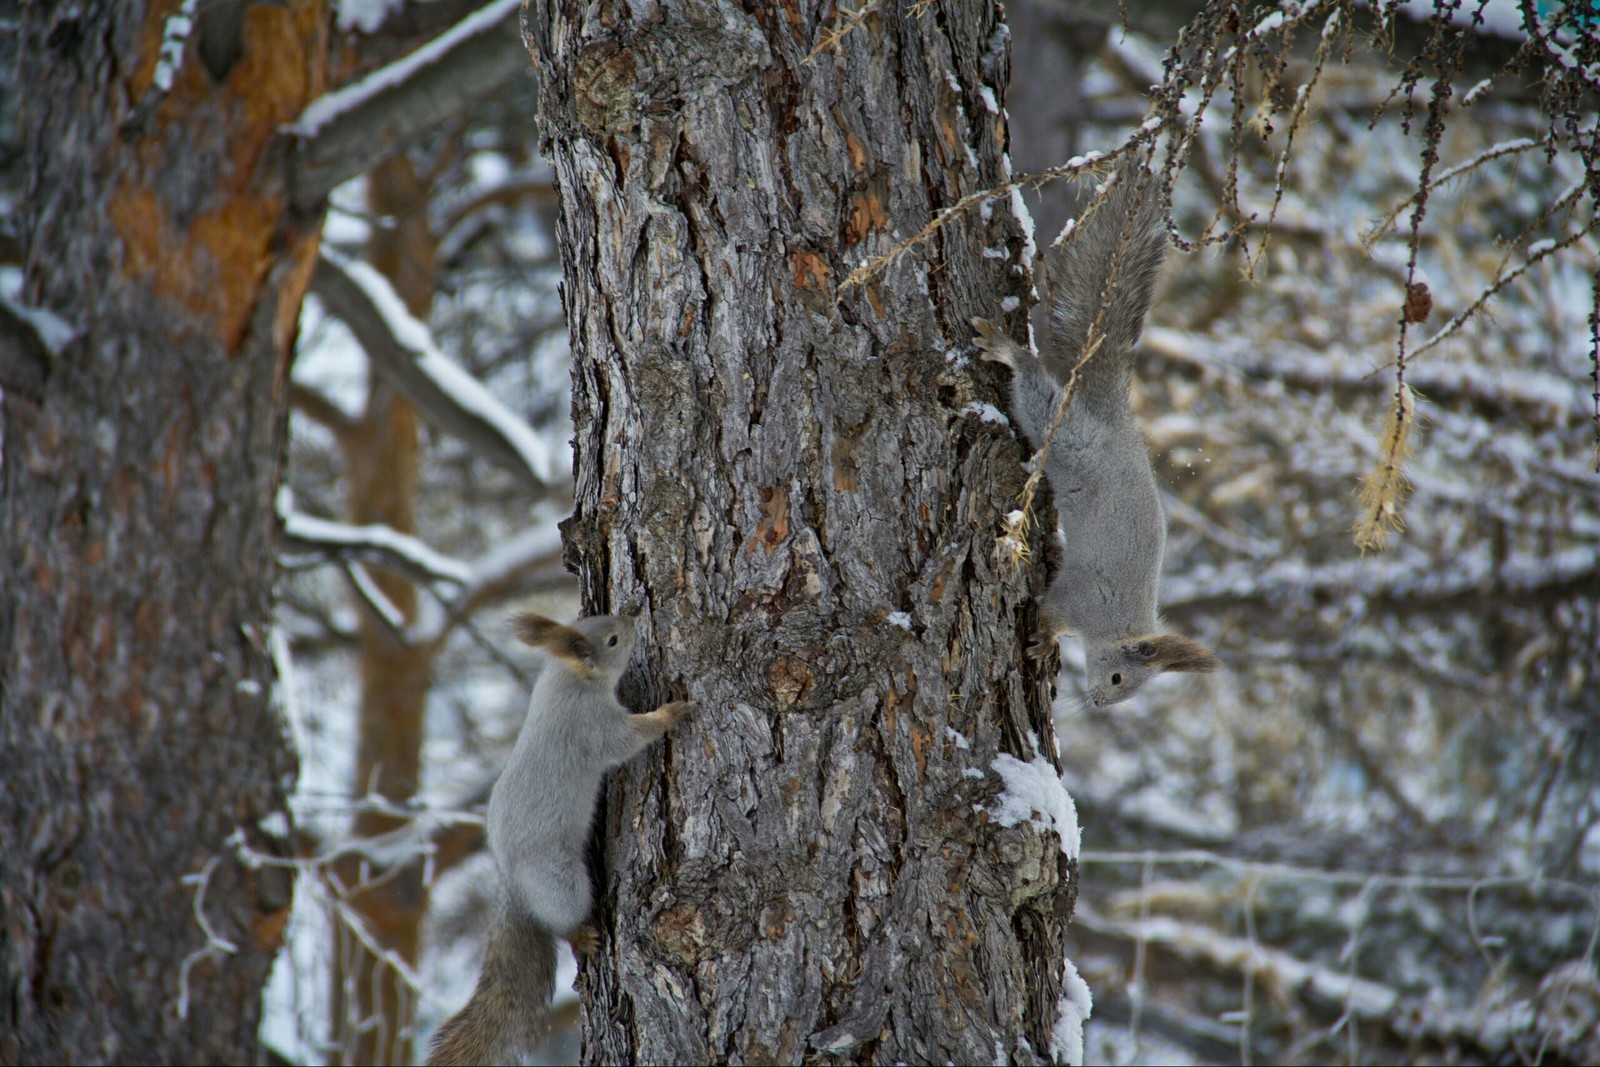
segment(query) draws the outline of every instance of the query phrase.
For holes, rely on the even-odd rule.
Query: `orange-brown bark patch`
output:
[[[768,555],[787,537],[789,530],[789,508],[787,495],[772,488],[761,488],[760,493],[761,504],[760,506],[761,516],[758,522],[757,538],[765,547]]]
[[[864,287],[866,297],[871,304],[876,315],[881,318],[885,315],[886,308],[879,287],[871,282]]]
[[[888,226],[888,218],[879,195],[875,192],[857,192],[852,199],[852,210],[845,229],[846,245],[855,245],[867,237],[871,232],[886,230]]]
[[[270,263],[273,230],[283,207],[279,198],[241,195],[197,216],[187,234],[175,233],[161,200],[151,188],[132,184],[126,178],[109,199],[108,214],[125,247],[124,271],[130,276],[145,278],[157,297],[182,306],[191,316],[211,325],[229,352],[236,350],[243,337]]]
[[[812,252],[802,251],[795,254],[791,260],[793,276],[793,283],[797,289],[815,288],[825,290],[831,273],[830,269],[824,260]]]
[[[273,342],[280,359],[274,382],[274,399],[280,403],[284,400],[290,366],[291,344],[298,326],[300,311],[315,268],[320,242],[318,233],[300,235],[293,243],[286,257],[289,267],[282,275],[281,291],[277,294],[278,303],[273,324]]]
[[[927,753],[931,740],[931,734],[926,730],[918,726],[912,726],[910,739],[919,770],[919,776],[926,778]]]
[[[268,913],[258,913],[251,918],[251,933],[256,944],[263,949],[274,950],[283,943],[285,928],[290,915],[291,908],[284,907]]]
[[[325,88],[328,23],[325,0],[293,0],[286,4],[250,4],[245,11],[240,54],[219,91],[189,48],[140,152],[140,164],[124,176],[110,198],[107,211],[124,246],[126,275],[146,279],[157,297],[175,303],[214,332],[230,353],[241,344],[260,295],[284,207],[281,197],[268,194],[258,169],[270,143]],[[158,149],[164,127],[197,123],[201,128],[223,126],[218,147],[226,162],[219,168],[210,201],[180,229],[164,196]],[[153,4],[140,31],[139,58],[128,83],[133,99],[142,99],[151,89],[166,18],[178,8],[174,0]],[[292,337],[291,327],[275,322],[276,335]],[[297,247],[296,258],[311,254]]]

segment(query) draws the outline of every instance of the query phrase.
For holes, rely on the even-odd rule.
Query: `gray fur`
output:
[[[603,774],[643,748],[645,743],[630,723],[632,717],[616,699],[615,690],[635,644],[632,621],[604,615],[578,620],[571,626],[589,639],[594,651],[594,674],[587,677],[553,656],[534,687],[526,719],[507,764],[490,796],[487,817],[488,847],[506,884],[513,912],[553,932],[566,935],[586,920],[593,900],[585,853]]]
[[[1146,170],[1129,165],[1120,172],[1098,208],[1052,254],[1048,267],[1054,301],[1049,336],[1039,356],[1001,334],[993,324],[975,320],[976,340],[985,357],[1013,369],[1012,416],[1033,449],[1043,448],[1062,390],[1094,336],[1102,339],[1079,372],[1078,386],[1045,460],[1065,544],[1062,565],[1040,605],[1040,629],[1031,652],[1041,656],[1064,629],[1077,632],[1084,639],[1089,697],[1097,707],[1125,701],[1159,671],[1216,669],[1210,653],[1175,635],[1158,635],[1157,589],[1165,538],[1165,522],[1146,444],[1128,402],[1133,356],[1166,249],[1162,201]],[[1151,654],[1141,654],[1129,641],[1144,637]]]
[[[592,944],[593,933],[584,926],[592,905],[592,887],[585,857],[603,775],[658,739],[694,707],[690,702],[674,702],[647,714],[631,715],[616,698],[615,689],[628,663],[635,639],[632,619],[609,616],[589,617],[565,627],[538,616],[522,615],[515,620],[522,639],[545,650],[549,662],[534,687],[525,720],[507,764],[489,796],[486,837],[504,888],[504,912],[497,920],[483,971],[467,1006],[440,1029],[429,1063],[493,1063],[527,1053],[530,1039],[542,1034],[551,993],[555,936]]]
[[[1064,383],[1082,356],[1092,333],[1102,339],[1092,358],[1082,367],[1076,404],[1127,411],[1127,391],[1132,378],[1132,354],[1143,327],[1168,246],[1162,224],[1166,204],[1144,168],[1129,164],[1114,176],[1098,207],[1093,206],[1047,259],[1047,274],[1052,302],[1048,342],[1039,357],[1049,375]]]

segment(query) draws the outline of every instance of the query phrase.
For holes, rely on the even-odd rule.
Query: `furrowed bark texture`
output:
[[[1014,507],[1023,477],[1014,433],[976,404],[1000,401],[1000,374],[970,360],[968,320],[1028,291],[1008,199],[949,228],[863,289],[837,290],[850,268],[919,229],[939,209],[1000,180],[1005,131],[996,107],[1007,80],[1006,37],[990,4],[936,4],[917,14],[888,5],[806,63],[838,12],[834,4],[550,2],[530,6],[527,29],[540,69],[543,128],[560,183],[567,311],[574,344],[577,510],[566,531],[589,611],[639,611],[645,639],[623,695],[638,711],[681,696],[699,700],[701,713],[612,779],[597,831],[603,949],[582,969],[586,1060],[604,1062],[1038,1062],[1048,1049],[1077,874],[1050,833],[997,827],[983,812],[1002,786],[990,767],[997,754],[1054,751],[1046,681],[1019,656],[1035,575],[997,554],[998,520]]]
[[[288,214],[282,190],[256,178],[279,128],[322,88],[329,19],[320,1],[248,6],[215,63],[200,62],[192,39],[168,93],[153,85],[164,30],[179,3],[27,4],[21,16],[22,127],[34,181],[21,208],[27,302],[54,310],[80,332],[53,363],[36,399],[6,397],[0,512],[0,912],[0,1062],[256,1062],[261,994],[289,910],[291,883],[278,868],[246,869],[235,844],[275,848],[260,823],[282,820],[295,762],[270,699],[274,676],[268,644],[277,476],[282,452],[290,344],[314,259],[319,219]]]

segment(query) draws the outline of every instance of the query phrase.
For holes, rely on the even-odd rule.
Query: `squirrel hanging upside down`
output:
[[[1157,587],[1165,539],[1165,522],[1145,442],[1128,402],[1134,352],[1166,250],[1163,201],[1147,169],[1130,163],[1120,169],[1098,207],[1053,250],[1046,264],[1053,303],[1047,340],[1038,356],[1004,335],[993,322],[974,318],[975,341],[984,359],[1010,366],[1013,376],[1012,416],[1035,451],[1044,447],[1064,387],[1077,368],[1078,384],[1045,460],[1065,544],[1064,561],[1040,605],[1040,626],[1029,649],[1030,656],[1044,656],[1062,631],[1075,631],[1084,641],[1089,698],[1100,708],[1129,699],[1152,677],[1164,671],[1213,672],[1220,666],[1216,656],[1200,643],[1176,633],[1158,632]]]

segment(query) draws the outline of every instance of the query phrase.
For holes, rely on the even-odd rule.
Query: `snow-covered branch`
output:
[[[558,583],[567,580],[560,563],[562,541],[555,514],[542,514],[532,518],[526,530],[491,548],[471,564],[438,552],[417,538],[381,524],[352,525],[290,511],[284,515],[284,540],[286,549],[341,563],[359,596],[395,634],[413,647],[442,641],[455,625],[489,602],[518,588],[531,569],[543,566],[552,570],[551,579]],[[376,566],[411,579],[432,594],[419,604],[415,621],[410,625],[357,564]]]
[[[531,568],[547,563],[559,568],[559,558],[562,546],[559,528],[551,515],[548,520],[531,522],[525,531],[488,551],[468,568],[460,587],[450,599],[439,599],[423,604],[410,638],[413,644],[422,645],[441,640],[455,621],[465,617],[513,583],[518,577]]]
[[[1284,558],[1264,568],[1258,563],[1205,569],[1169,579],[1164,588],[1163,609],[1174,616],[1251,605],[1275,606],[1358,600],[1398,613],[1437,613],[1478,609],[1489,603],[1549,602],[1583,594],[1600,596],[1600,547],[1584,545],[1544,557],[1514,556],[1497,565],[1486,553],[1458,558],[1448,571],[1379,558],[1350,559],[1312,565],[1298,558]]]
[[[462,113],[531,66],[513,23],[520,0],[492,0],[441,35],[398,60],[312,102],[289,131],[299,139],[289,158],[288,181],[294,205],[303,210],[313,209],[338,184],[365,171],[396,150]]]
[[[1493,1004],[1456,1007],[1440,1002],[1436,993],[1418,996],[1350,973],[1316,964],[1252,939],[1227,935],[1205,924],[1161,916],[1119,920],[1102,914],[1080,898],[1073,922],[1076,928],[1119,943],[1159,950],[1182,962],[1250,977],[1272,991],[1278,1003],[1299,1002],[1327,1013],[1375,1024],[1405,1042],[1428,1041],[1455,1047],[1465,1044],[1492,1053],[1512,1052],[1519,1037],[1538,1036],[1538,1011],[1532,1002],[1514,1000]],[[1579,1050],[1552,1044],[1548,1050],[1559,1055]]]
[[[485,387],[442,354],[435,345],[427,327],[410,314],[385,278],[370,267],[325,250],[313,276],[313,288],[332,313],[345,322],[362,346],[377,371],[411,401],[432,424],[466,441],[478,452],[510,472],[535,493],[543,494],[564,467],[528,425]]]
[[[1407,365],[1407,382],[1428,402],[1466,407],[1490,417],[1512,416],[1535,425],[1560,424],[1587,418],[1583,406],[1584,393],[1580,382],[1522,369],[1494,368],[1452,361]],[[1393,392],[1392,379],[1359,367],[1333,367],[1325,357],[1313,355],[1296,356],[1282,349],[1272,352],[1233,349],[1220,359],[1214,351],[1200,351],[1192,334],[1153,325],[1145,331],[1140,358],[1154,369],[1171,369],[1187,374],[1227,372],[1262,381],[1277,381],[1296,389],[1314,392],[1378,397]]]
[[[396,640],[404,640],[406,620],[403,613],[388,597],[367,574],[362,565],[351,562],[345,564],[343,569],[358,596],[390,632]]]
[[[285,546],[292,550],[314,553],[347,561],[359,561],[382,567],[421,582],[443,582],[458,586],[466,585],[473,570],[462,562],[439,553],[418,539],[381,524],[354,526],[300,513],[284,515]]]

